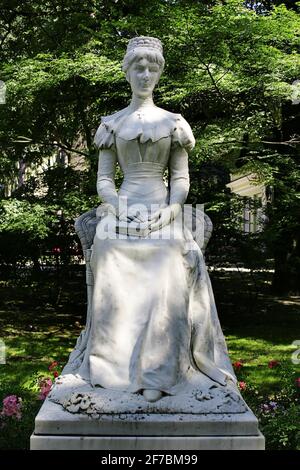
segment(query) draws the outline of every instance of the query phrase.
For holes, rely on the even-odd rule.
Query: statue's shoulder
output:
[[[168,111],[158,107],[158,109],[164,119],[170,122],[172,127],[171,137],[172,137],[172,147],[180,146],[187,149],[189,151],[193,149],[195,145],[195,139],[190,125],[181,114]]]
[[[96,146],[100,149],[110,148],[115,149],[115,144],[114,135],[116,127],[120,121],[124,117],[128,114],[128,107],[121,110],[110,115],[104,116],[101,117],[101,121],[94,138],[94,142]]]
[[[104,116],[101,117],[101,122],[102,124],[111,125],[115,123],[120,119],[124,117],[129,114],[128,109],[128,107],[125,108],[110,115]]]
[[[162,108],[156,106],[152,109],[154,109],[156,115],[161,118],[167,120],[174,121],[179,119],[183,117],[180,114],[171,112]]]
[[[157,113],[159,115],[163,118],[170,121],[171,122],[175,123],[175,128],[177,124],[184,128],[188,130],[192,130],[189,124],[181,114],[168,111],[162,108],[156,107]]]

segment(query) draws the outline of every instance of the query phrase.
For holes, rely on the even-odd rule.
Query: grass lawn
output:
[[[243,361],[243,368],[247,375],[249,383],[258,387],[262,393],[269,393],[280,384],[280,379],[276,374],[275,370],[268,367],[268,363],[273,360],[284,361],[291,364],[292,369],[300,373],[299,367],[292,367],[291,357],[296,348],[292,343],[296,340],[300,340],[300,297],[293,296],[284,298],[275,296],[270,294],[271,274],[267,272],[253,274],[232,272],[213,272],[211,275],[221,324],[226,337],[229,352],[232,362]]]
[[[64,275],[45,273],[35,280],[25,275],[13,280],[0,280],[0,337],[6,346],[6,364],[0,364],[0,404],[5,396],[15,394],[23,399],[22,419],[18,420],[8,418],[0,424],[0,449],[25,449],[29,447],[29,439],[34,427],[34,418],[42,402],[38,398],[39,392],[37,382],[38,377],[52,376],[48,369],[50,363],[55,360],[64,365],[84,324],[85,312],[85,277],[84,268],[80,267]],[[265,272],[252,274],[235,272],[213,271],[211,276],[220,318],[227,341],[229,352],[232,362],[241,361],[243,365],[238,373],[238,379],[246,383],[245,398],[252,407],[268,397],[272,399],[285,388],[290,391],[294,386],[295,377],[300,377],[299,366],[292,365],[291,356],[296,347],[292,346],[292,342],[300,339],[299,319],[300,315],[300,297],[280,298],[269,294],[270,274]],[[279,437],[279,441],[286,440],[286,444],[281,442],[279,448],[293,448],[288,437]],[[273,360],[279,361],[283,366],[269,368],[268,363]],[[296,423],[291,432],[298,433],[300,442],[300,431]],[[270,438],[270,447],[274,447],[276,438]],[[299,403],[296,413],[299,418]]]

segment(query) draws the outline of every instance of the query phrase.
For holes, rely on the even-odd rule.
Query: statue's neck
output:
[[[131,111],[135,111],[140,109],[143,108],[149,107],[153,107],[155,106],[154,104],[152,95],[148,97],[144,98],[141,98],[135,95],[133,95],[129,107]]]

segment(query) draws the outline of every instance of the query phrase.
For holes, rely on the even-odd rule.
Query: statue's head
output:
[[[154,87],[158,82],[164,67],[163,49],[161,41],[156,38],[142,36],[131,39],[128,44],[127,51],[124,58],[122,69],[126,74],[126,80],[130,83],[133,93],[139,97],[144,98],[152,94]]]

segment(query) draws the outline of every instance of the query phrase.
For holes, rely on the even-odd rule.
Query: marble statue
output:
[[[153,101],[153,93],[164,67],[163,49],[160,40],[150,37],[136,37],[129,41],[122,67],[132,91],[131,103],[125,109],[103,118],[95,136],[95,143],[99,150],[99,164],[97,182],[97,190],[102,202],[93,216],[94,230],[86,258],[89,266],[88,281],[90,287],[87,325],[81,335],[65,369],[60,383],[69,383],[73,393],[77,383],[80,388],[115,397],[124,393],[141,403],[156,403],[157,409],[166,397],[174,397],[192,395],[201,403],[213,398],[213,395],[198,397],[205,388],[218,391],[219,396],[230,386],[239,395],[235,386],[236,381],[217,314],[214,298],[201,247],[191,230],[184,222],[182,212],[189,190],[188,152],[194,148],[195,141],[190,125],[183,117],[156,106]],[[82,398],[83,394],[63,403],[66,408],[73,412],[81,399],[82,411],[89,406]],[[117,163],[125,177],[118,192],[115,186],[114,177]],[[167,168],[169,172],[169,190],[166,184],[164,175]]]
[[[126,108],[102,119],[95,136],[95,143],[99,150],[97,188],[102,204],[77,218],[75,228],[81,241],[85,258],[88,301],[86,326],[81,333],[65,367],[53,386],[36,418],[30,446],[31,450],[183,450],[264,449],[264,438],[258,428],[258,422],[239,392],[219,321],[212,289],[203,256],[212,228],[210,220],[204,212],[185,203],[189,189],[188,153],[196,143],[190,126],[183,117],[155,106],[152,95],[164,67],[162,43],[151,36],[130,39],[123,63],[123,69],[132,90],[132,100]],[[124,177],[118,192],[114,182],[116,165],[120,167]]]

